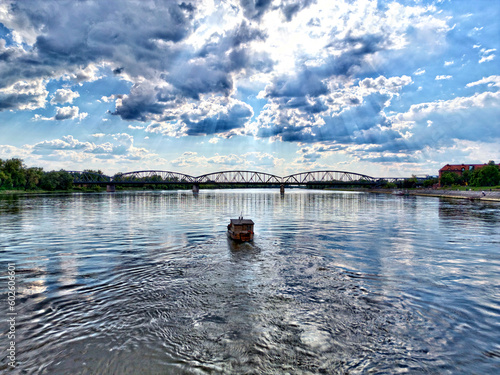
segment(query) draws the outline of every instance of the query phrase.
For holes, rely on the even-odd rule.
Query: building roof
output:
[[[232,225],[254,225],[254,222],[250,219],[231,219],[230,221]]]
[[[452,165],[448,164],[446,165],[440,169],[440,172],[449,171],[461,171],[463,167],[465,170],[469,169],[470,166],[474,167],[474,169],[479,168],[481,168],[487,165],[488,164],[460,164]]]

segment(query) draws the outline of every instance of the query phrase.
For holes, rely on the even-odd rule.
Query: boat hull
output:
[[[228,237],[233,240],[239,242],[244,242],[253,241],[253,233],[236,233],[230,230],[227,233]]]

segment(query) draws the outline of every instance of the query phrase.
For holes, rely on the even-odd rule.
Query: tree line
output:
[[[48,191],[63,190],[71,190],[73,187],[73,176],[69,173],[63,170],[55,171],[45,171],[39,167],[28,167],[24,164],[22,159],[16,158],[5,160],[0,159],[0,190],[44,190]],[[496,186],[500,184],[500,168],[491,160],[486,166],[471,171],[467,170],[463,171],[462,175],[452,172],[444,172],[439,181],[442,186],[464,185],[473,186]],[[186,188],[183,184],[178,186],[164,186],[161,188]],[[404,182],[413,186],[416,184],[416,177],[413,182],[412,179]],[[434,184],[435,180],[424,181],[424,186]],[[102,174],[102,171],[84,170],[87,172]],[[162,176],[157,176],[160,181]],[[137,183],[142,183],[138,179]]]
[[[43,171],[43,168],[37,167],[28,167],[24,164],[22,159],[13,158],[6,160],[0,159],[0,189],[3,190],[44,190],[48,191],[63,190],[69,190],[73,188],[73,177],[67,172],[63,170],[57,171]]]
[[[482,186],[496,186],[500,184],[500,171],[499,166],[492,161],[491,161],[485,166],[471,171],[467,170],[464,170],[461,175],[454,172],[446,172],[442,173],[440,180],[441,187],[442,186],[464,185],[477,187]]]

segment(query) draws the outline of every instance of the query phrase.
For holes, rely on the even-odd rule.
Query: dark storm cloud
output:
[[[374,35],[366,35],[362,37],[353,37],[349,35],[347,37],[336,43],[336,48],[347,50],[339,56],[329,57],[322,65],[315,67],[304,67],[297,73],[293,75],[283,76],[278,77],[265,88],[265,96],[269,98],[292,97],[316,97],[322,95],[326,95],[330,93],[325,81],[334,77],[351,77],[363,67],[365,57],[385,48],[381,37]]]
[[[179,8],[183,10],[187,11],[191,13],[192,12],[196,9],[195,6],[194,7],[192,3],[181,2],[183,3],[179,4]]]
[[[121,75],[119,74],[123,73],[124,69],[124,67],[121,67],[113,69],[113,74],[117,75]]]
[[[208,93],[218,93],[228,96],[233,87],[233,82],[231,76],[217,66],[211,66],[202,62],[195,61],[174,69],[169,76],[168,81],[172,84],[184,95],[190,98],[198,100],[201,94]]]
[[[199,21],[193,20],[196,10],[196,1],[140,2],[123,2],[115,0],[103,2],[58,2],[54,1],[46,2],[27,1],[11,3],[9,13],[18,25],[34,30],[36,36],[32,49],[5,48],[5,41],[0,46],[0,89],[21,80],[58,78],[63,77],[79,82],[96,79],[96,75],[88,76],[77,73],[94,64],[111,63],[113,74],[137,80],[130,93],[118,102],[114,114],[125,120],[147,121],[153,117],[158,120],[166,109],[178,103],[180,97],[199,101],[204,94],[218,94],[228,97],[234,90],[233,74],[242,71],[247,75],[272,71],[273,63],[266,53],[252,51],[248,44],[254,41],[265,41],[267,35],[258,26],[250,25],[245,19],[232,29],[221,35],[213,35],[206,44],[198,49],[179,43],[195,30]],[[242,3],[247,11],[256,13],[251,17],[258,17],[269,8],[271,1],[259,1],[253,2],[247,1]],[[0,109],[21,108],[23,103],[31,99],[20,95],[10,95]],[[159,83],[153,87],[136,82],[143,79]],[[169,84],[170,89],[166,92],[159,80],[163,80]],[[16,106],[16,98],[20,101]]]
[[[373,94],[366,97],[364,103],[361,105],[349,108],[336,115],[330,116],[322,116],[325,124],[321,126],[304,125],[298,126],[293,125],[292,118],[282,114],[275,117],[274,122],[271,126],[260,128],[257,135],[263,138],[275,136],[280,136],[283,141],[308,143],[332,141],[355,144],[374,143],[385,143],[396,138],[400,137],[399,133],[387,129],[390,124],[383,112],[384,108],[389,96],[380,94]],[[306,121],[306,123],[312,123],[312,121]]]
[[[103,2],[49,1],[50,2],[25,1],[12,3],[8,11],[10,16],[19,26],[36,31],[38,35],[32,48],[6,66],[0,78],[0,87],[10,84],[21,79],[56,77],[61,74],[103,61],[113,61],[120,67],[125,67],[130,76],[147,76],[169,64],[169,58],[177,52],[166,48],[159,49],[157,42],[179,42],[191,33],[193,28],[191,19],[192,4],[185,1],[179,5],[174,1],[152,3],[147,1],[141,2],[124,2],[115,0]]]
[[[258,28],[251,26],[250,27],[246,21],[245,21],[223,35],[217,33],[212,35],[215,40],[207,42],[196,54],[197,57],[206,58],[210,56],[218,57],[219,59],[223,57],[222,53],[228,51],[232,48],[237,48],[256,40],[264,41],[267,37],[267,34]]]
[[[307,7],[313,3],[316,3],[316,0],[293,0],[295,1],[288,2],[282,5],[281,10],[285,18],[288,22],[292,20],[293,16],[303,9]]]
[[[267,11],[271,9],[272,0],[240,0],[240,6],[242,7],[244,15],[249,19],[259,20]]]
[[[281,77],[278,78],[265,88],[265,96],[269,98],[286,97],[299,97],[308,95],[314,97],[321,95],[325,95],[329,93],[327,86],[322,81],[320,76],[314,72],[308,69],[305,69],[295,76]]]
[[[265,13],[273,9],[280,9],[284,18],[288,23],[300,11],[314,3],[316,3],[316,0],[285,0],[280,4],[274,7],[272,5],[272,0],[240,0],[240,5],[243,10],[243,14],[247,19],[260,21]]]
[[[0,111],[9,110],[13,110],[18,109],[24,107],[29,107],[34,106],[35,108],[39,106],[40,96],[31,94],[28,93],[24,94],[12,93],[13,92],[5,94],[6,93],[0,93]]]
[[[173,91],[150,87],[146,89],[139,89],[139,85],[131,90],[130,95],[118,105],[114,115],[120,115],[123,119],[145,121],[152,115],[159,115],[163,109],[169,107],[163,102],[175,103],[174,99],[178,100],[183,97],[199,101],[202,94],[218,94],[229,97],[234,88],[232,73],[245,69],[249,74],[254,71],[265,72],[270,71],[273,63],[267,55],[262,53],[253,53],[246,45],[255,40],[265,40],[266,34],[257,28],[250,26],[244,21],[223,36],[215,35],[217,42],[210,42],[203,46],[198,51],[192,50],[184,50],[181,56],[176,57],[180,60],[178,64],[173,65],[159,77],[173,86]]]
[[[199,58],[197,64],[201,64],[206,66],[215,71],[219,71],[225,74],[246,69],[248,74],[255,72],[268,72],[272,69],[273,63],[267,54],[255,52],[248,48],[248,44],[254,41],[265,41],[267,34],[255,27],[249,25],[244,21],[232,30],[228,32],[223,36],[216,34],[214,36],[217,40],[206,44],[198,51],[196,52],[195,57]],[[172,76],[179,76],[179,69],[181,74],[185,69],[188,75],[192,75],[192,69],[180,67]]]
[[[15,110],[19,109],[24,110],[28,109],[30,110],[40,108],[45,106],[48,91],[45,90],[42,80],[35,80],[28,82],[18,82],[8,88],[0,89],[0,111],[9,110]]]
[[[304,97],[295,97],[291,98],[283,98],[284,102],[283,106],[286,108],[292,108],[299,109],[301,112],[314,114],[322,112],[327,110],[328,108],[321,99],[317,98],[313,101]]]
[[[157,115],[161,115],[166,107],[169,101],[175,100],[175,97],[163,92],[151,85],[146,83],[133,85],[129,95],[123,97],[112,114],[120,116],[120,117],[125,120],[147,121],[151,114]]]
[[[252,27],[247,24],[247,22],[242,22],[239,26],[229,33],[227,37],[231,41],[232,46],[237,47],[243,44],[251,42],[255,40],[265,41],[267,35],[265,32],[255,27]]]
[[[187,132],[188,135],[207,135],[219,133],[224,133],[237,128],[242,128],[254,113],[252,111],[247,105],[237,104],[232,106],[227,113],[220,113],[215,116],[205,118],[199,121],[193,121],[189,119],[189,115],[185,114],[181,116],[188,129]]]
[[[272,101],[276,105],[278,114],[274,115],[271,124],[263,124],[256,134],[260,137],[280,136],[283,141],[308,143],[317,142],[333,141],[349,143],[367,143],[371,141],[378,143],[387,141],[384,137],[391,139],[400,137],[398,132],[377,131],[371,129],[377,127],[386,129],[390,125],[383,111],[390,96],[380,94],[367,96],[362,104],[359,97],[344,98],[349,107],[341,112],[330,116],[322,115],[325,125],[319,126],[314,124],[314,116],[326,111],[329,105],[334,104],[331,98],[322,98],[332,93],[326,82],[333,80],[340,80],[351,79],[363,69],[370,69],[365,66],[366,57],[371,55],[388,47],[382,36],[369,34],[354,38],[349,32],[346,37],[328,46],[345,52],[337,56],[328,57],[320,66],[304,66],[298,73],[277,77],[264,89],[264,96]],[[301,112],[294,114],[303,121],[297,122],[297,118],[292,118],[289,109],[297,109]]]

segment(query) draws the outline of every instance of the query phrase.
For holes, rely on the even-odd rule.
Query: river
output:
[[[0,223],[1,357],[0,371],[16,374],[271,374],[396,373],[483,374],[500,372],[500,204],[424,197],[402,197],[380,194],[292,189],[281,196],[277,190],[264,189],[202,190],[196,196],[190,191],[158,191],[48,195],[0,196]],[[230,219],[241,214],[256,221],[254,243],[236,244],[226,238],[226,227]],[[15,367],[8,366],[8,311],[15,311]],[[15,267],[16,299],[12,310],[7,310],[8,263]]]

